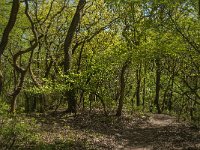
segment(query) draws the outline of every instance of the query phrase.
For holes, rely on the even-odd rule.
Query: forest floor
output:
[[[75,115],[67,115],[63,113],[57,113],[53,114],[34,116],[36,119],[39,126],[39,132],[42,138],[43,144],[44,149],[75,149],[79,150],[90,149],[99,149],[106,150],[104,149],[123,150],[183,150],[196,150],[200,149],[200,130],[192,126],[187,123],[182,123],[176,121],[178,120],[174,117],[162,114],[130,115],[124,116],[119,118],[113,115],[105,116],[99,113],[94,114],[90,114],[86,113]],[[41,150],[41,144],[40,147]]]

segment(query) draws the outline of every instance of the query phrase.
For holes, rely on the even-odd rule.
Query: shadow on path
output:
[[[140,117],[136,116],[132,116],[122,117],[118,118],[114,116],[105,116],[101,114],[91,114],[93,115],[85,114],[81,114],[74,117],[69,115],[59,114],[55,114],[41,117],[37,121],[43,124],[50,125],[56,124],[58,130],[62,130],[64,126],[68,126],[78,134],[82,132],[82,137],[86,140],[91,141],[95,138],[94,134],[99,134],[103,137],[92,144],[97,144],[97,149],[99,143],[99,149],[134,149],[140,150],[144,149],[149,150],[153,149],[158,150],[164,149],[171,150],[177,149],[177,150],[181,149],[196,150],[200,149],[200,133],[199,129],[192,128],[191,126],[182,123],[178,123],[169,119],[175,119],[168,116],[153,116],[153,122],[152,117],[146,116]],[[57,132],[56,130],[53,131]],[[104,143],[104,145],[101,144]]]

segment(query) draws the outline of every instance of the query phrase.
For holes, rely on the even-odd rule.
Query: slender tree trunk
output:
[[[146,63],[145,61],[144,68],[144,72],[143,85],[143,91],[142,100],[143,102],[142,103],[143,107],[143,111],[145,109],[145,105],[146,91]]]
[[[136,71],[136,105],[139,106],[140,106],[140,93],[141,79],[141,64],[140,64],[138,69]]]
[[[14,89],[13,93],[11,95],[12,99],[11,97],[11,105],[10,112],[13,113],[15,112],[16,105],[16,101],[17,97],[21,91],[21,90],[23,87],[23,85],[25,77],[26,74],[28,69],[30,66],[33,55],[33,52],[36,47],[37,47],[37,43],[36,43],[27,49],[23,51],[20,51],[13,56],[13,61],[14,69],[18,72],[20,76],[19,81],[15,88]],[[23,68],[17,64],[17,61],[19,57],[20,56],[29,52],[30,52],[31,52],[29,59],[28,66],[27,64],[26,68]]]
[[[24,71],[25,72],[21,72],[21,75],[19,83],[17,86],[17,88],[16,86],[12,94],[11,95],[11,102],[10,111],[11,113],[15,113],[17,102],[16,103],[17,97],[19,94],[23,86],[25,76],[26,72]]]
[[[81,63],[82,55],[85,43],[84,41],[81,48],[81,49],[79,53],[79,55],[77,63],[77,72],[78,74],[81,68]]]
[[[13,57],[13,64],[14,68],[20,75],[19,81],[17,85],[14,89],[13,93],[11,95],[12,99],[11,100],[10,112],[13,113],[15,112],[16,107],[16,103],[17,97],[21,91],[21,90],[23,87],[25,76],[31,64],[34,49],[38,46],[38,38],[37,34],[35,30],[34,24],[28,12],[29,8],[28,4],[28,0],[25,0],[25,6],[26,4],[25,13],[31,24],[31,28],[35,38],[35,43],[25,50],[23,51],[18,51]],[[24,68],[20,65],[17,62],[19,57],[20,57],[24,54],[28,53],[31,52],[29,59],[29,60],[26,67]]]
[[[95,92],[96,99],[97,97],[100,101],[102,105],[104,111],[104,115],[106,115],[107,117],[108,113],[107,115],[106,105],[102,97],[96,93]]]
[[[82,103],[82,109],[83,111],[85,107],[84,104],[84,90],[80,90],[80,97],[79,102],[79,106],[80,108]]]
[[[121,70],[119,82],[120,82],[120,93],[118,94],[120,94],[118,106],[116,116],[121,116],[122,112],[124,99],[125,91],[125,74],[126,70],[128,67],[129,62],[127,61],[126,61]]]
[[[0,44],[0,59],[2,55],[3,54],[8,42],[9,35],[13,28],[15,24],[17,17],[17,16],[19,9],[20,4],[20,0],[13,0],[13,2],[11,3],[13,3],[11,11],[9,20],[5,29],[3,33],[3,34]]]
[[[198,9],[199,20],[200,18],[200,0],[198,1],[198,5],[199,11]]]
[[[94,93],[90,93],[89,96],[89,100],[90,106],[89,111],[91,114],[92,108],[92,104],[95,100],[96,95]]]
[[[163,112],[165,108],[167,96],[168,96],[169,88],[168,86],[167,88],[164,92],[162,105],[161,110]]]
[[[18,93],[17,93],[13,95],[12,96],[10,109],[10,113],[15,113],[17,102],[16,104],[16,100]]]
[[[169,112],[171,112],[172,108],[172,103],[173,93],[173,89],[174,85],[175,75],[174,70],[173,73],[172,78],[170,91],[168,99],[168,105],[167,103]]]
[[[73,38],[79,23],[80,23],[80,18],[81,12],[84,7],[86,3],[86,0],[79,0],[76,10],[69,28],[67,34],[64,45],[64,74],[67,75],[68,75],[71,69],[72,57],[72,53],[71,46]],[[66,91],[64,96],[66,99],[68,104],[68,108],[66,112],[69,112],[76,113],[77,102],[76,99],[76,93],[75,89],[72,88],[70,91]]]
[[[0,69],[0,96],[3,90],[3,74],[2,74],[1,69]],[[0,68],[1,68],[1,62],[0,62]],[[0,60],[1,61],[1,60]]]
[[[156,92],[155,96],[154,105],[156,106],[158,114],[159,113],[161,113],[159,102],[160,94],[160,87],[161,73],[161,68],[160,59],[156,59]]]
[[[17,15],[19,10],[20,4],[20,0],[13,0],[12,8],[11,11],[9,20],[3,32],[2,38],[0,42],[0,95],[1,95],[3,88],[3,75],[1,71],[1,59],[2,55],[4,52],[8,42],[10,32],[11,32],[14,26],[17,19]]]

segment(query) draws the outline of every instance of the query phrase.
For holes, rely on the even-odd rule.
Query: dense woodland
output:
[[[200,0],[0,0],[0,114],[3,116],[0,123],[5,124],[4,128],[9,129],[10,118],[16,122],[23,119],[17,119],[16,116],[21,116],[27,114],[43,114],[59,112],[76,115],[85,113],[85,112],[102,114],[108,118],[111,115],[118,117],[128,114],[132,115],[150,113],[167,114],[192,123],[197,126],[200,125]],[[21,133],[26,130],[26,126],[23,126],[24,129],[14,128]],[[16,143],[14,142],[4,147],[10,148]],[[12,132],[5,133],[4,130],[1,135],[8,135]]]

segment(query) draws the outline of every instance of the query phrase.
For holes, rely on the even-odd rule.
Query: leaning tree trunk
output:
[[[116,116],[121,116],[122,112],[124,99],[125,93],[125,74],[126,70],[128,67],[129,62],[127,61],[126,61],[121,70],[119,81],[120,85],[120,93],[118,106]]]
[[[20,0],[13,0],[13,3],[11,11],[9,20],[5,29],[3,33],[3,34],[0,44],[0,59],[7,45],[10,32],[11,32],[15,24],[17,17],[17,16],[19,9],[20,4]]]
[[[33,54],[34,49],[37,47],[37,43],[36,43],[27,49],[26,50],[17,52],[13,57],[13,63],[14,69],[18,72],[20,76],[19,81],[17,85],[14,89],[11,95],[11,105],[10,112],[13,113],[15,112],[16,107],[16,103],[17,97],[21,91],[21,90],[23,87],[25,76],[27,72],[27,71],[30,66],[32,60]],[[29,59],[28,65],[24,68],[20,66],[19,65],[17,62],[18,58],[22,55],[27,53],[30,52],[31,52]]]
[[[86,3],[86,0],[79,0],[76,10],[69,28],[67,34],[64,45],[64,74],[67,75],[69,74],[71,68],[72,58],[72,52],[71,48],[72,40],[74,36],[74,32],[75,33],[79,23],[80,23],[80,20],[81,12],[83,9]],[[75,89],[72,88],[71,90],[65,92],[65,96],[64,96],[67,101],[68,105],[68,108],[66,112],[69,112],[76,113],[76,109],[77,105],[76,96],[75,98],[76,93]],[[73,85],[72,86],[73,88]]]
[[[11,10],[10,17],[6,26],[3,32],[2,38],[0,42],[0,66],[1,64],[1,58],[4,52],[8,42],[9,35],[13,28],[17,19],[17,15],[19,10],[20,4],[20,0],[13,0],[12,8]],[[3,75],[1,71],[1,67],[0,70],[0,94],[2,93],[3,85]]]
[[[28,0],[25,0],[25,4],[26,8],[25,9],[25,13],[31,24],[32,30],[33,33],[35,38],[34,41],[35,41],[33,45],[32,45],[28,48],[26,50],[17,52],[13,57],[13,64],[14,68],[20,75],[19,81],[17,85],[14,89],[11,95],[11,99],[10,112],[13,113],[15,112],[17,100],[17,97],[21,91],[21,90],[23,87],[25,76],[30,66],[32,61],[33,53],[34,49],[38,46],[38,38],[37,34],[35,30],[34,24],[28,12],[29,8],[28,4]],[[17,62],[19,57],[20,57],[24,54],[28,53],[31,52],[28,62],[28,65],[25,67],[20,66]],[[40,38],[43,36],[39,37]]]

